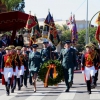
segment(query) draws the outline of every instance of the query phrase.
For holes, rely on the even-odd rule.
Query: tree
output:
[[[11,11],[21,2],[23,1],[21,0],[0,0],[2,3],[3,4],[6,6],[7,11]]]
[[[71,39],[71,32],[68,30],[64,31],[62,31],[61,40],[61,41],[65,41],[69,39]]]
[[[79,51],[83,51],[85,46],[86,32],[85,28],[84,30],[82,30],[77,33],[78,35],[78,40],[76,46],[76,47],[78,50]],[[71,34],[70,30],[68,30],[65,26],[64,24],[64,26],[56,25],[57,29],[58,29],[62,31],[61,40],[62,41],[66,41],[67,39],[71,39]],[[89,32],[90,42],[95,42],[97,45],[97,42],[95,38],[96,27],[91,27],[90,29],[89,27]]]
[[[82,51],[84,49],[86,36],[86,30],[85,29],[78,32],[78,38],[77,47],[79,51]],[[90,29],[89,27],[89,32],[90,42],[95,42],[97,45],[97,42],[95,38],[96,27],[93,28],[92,26]]]

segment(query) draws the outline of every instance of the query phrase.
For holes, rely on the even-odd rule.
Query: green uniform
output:
[[[74,68],[76,65],[76,54],[74,49],[70,48],[71,49],[66,50],[68,49],[62,49],[60,53],[60,55],[58,59],[58,61],[59,59],[62,63],[64,74],[65,82],[68,90],[70,87],[69,88],[69,83],[73,81],[73,74]]]
[[[50,55],[51,51],[55,51],[56,49],[56,47],[54,46],[50,46],[46,48],[44,48],[41,50],[41,54],[42,62],[49,61],[47,60],[51,59],[51,53]]]
[[[38,73],[39,67],[40,69],[40,64],[42,63],[41,56],[39,52],[35,52],[34,54],[34,52],[30,52],[29,55],[29,59],[28,66],[31,73],[31,75],[32,77],[34,73]]]

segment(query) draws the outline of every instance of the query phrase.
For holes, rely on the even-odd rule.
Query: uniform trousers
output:
[[[11,78],[12,78],[13,72],[13,68],[5,67],[4,70],[4,76],[6,83],[10,77]]]
[[[88,67],[85,66],[84,75],[85,73],[86,79],[86,80],[90,80],[90,76],[93,77],[91,76],[95,76],[95,67],[94,66]]]
[[[15,89],[16,87],[16,80],[18,73],[18,67],[17,65],[14,71],[13,69],[13,76],[14,74],[13,82],[12,87],[11,85],[12,89]]]
[[[73,80],[73,72],[74,68],[66,68],[68,69],[64,68],[63,69],[65,82],[68,90],[70,88],[69,83],[70,82],[74,81]]]
[[[19,70],[18,68],[18,73],[17,77],[18,83],[18,87],[22,87],[23,81],[24,68],[24,66],[23,64],[20,68]]]

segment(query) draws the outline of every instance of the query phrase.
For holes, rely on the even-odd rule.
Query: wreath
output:
[[[44,82],[44,87],[47,87],[48,85],[52,85],[50,86],[55,85],[56,85],[61,82],[61,81],[63,78],[63,73],[62,66],[58,60],[50,60],[48,61],[43,63],[40,69],[38,74],[40,79],[42,79],[40,80]],[[52,73],[49,71],[53,70],[52,71]],[[52,76],[50,75],[52,74]]]

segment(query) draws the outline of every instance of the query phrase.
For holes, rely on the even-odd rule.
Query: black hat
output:
[[[33,48],[35,48],[39,46],[37,44],[33,44],[32,47]]]
[[[65,44],[70,44],[71,42],[71,40],[67,40],[66,39]]]

